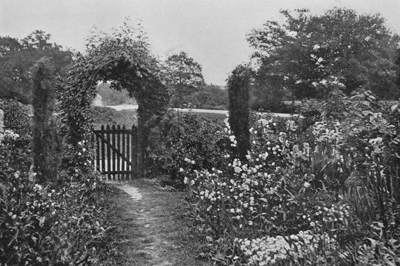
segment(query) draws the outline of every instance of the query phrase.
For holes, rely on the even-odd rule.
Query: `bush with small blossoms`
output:
[[[28,171],[31,165],[31,150],[30,146],[31,140],[31,135],[20,135],[11,130],[5,130],[2,141],[0,139],[0,159],[4,168],[0,170],[7,171],[10,169],[17,169],[21,171]],[[7,181],[7,176],[3,175],[0,181]]]
[[[106,188],[97,179],[96,175],[64,176],[62,185],[53,184],[45,186],[35,183],[34,175],[29,176],[28,173],[31,160],[29,153],[30,142],[24,137],[12,133],[6,134],[0,145],[0,261],[2,265],[92,265],[97,263],[102,256],[106,256],[112,248],[107,245],[107,227],[105,219],[105,198]]]
[[[361,251],[371,250],[371,243],[388,254],[392,254],[389,259],[381,257],[378,261],[399,262],[399,256],[394,254],[394,247],[399,244],[395,240],[399,233],[398,218],[400,214],[398,197],[393,193],[393,188],[399,185],[399,175],[392,171],[399,161],[392,156],[398,147],[393,144],[400,143],[398,128],[392,125],[399,125],[399,106],[391,106],[389,113],[368,111],[365,102],[354,103],[349,101],[343,104],[349,113],[333,118],[325,116],[328,111],[322,110],[320,120],[314,123],[305,131],[298,119],[280,119],[269,116],[256,118],[251,130],[252,148],[249,152],[245,162],[232,158],[229,152],[220,155],[230,163],[211,169],[197,169],[193,172],[182,169],[191,194],[195,200],[194,211],[202,229],[213,239],[219,254],[223,250],[229,265],[303,265],[314,263],[318,265],[334,265],[352,263],[357,266],[362,261],[373,261]],[[280,251],[263,249],[282,236],[282,246],[289,247],[284,258]],[[305,231],[318,246],[308,244],[302,240],[294,246],[290,236],[295,236]],[[371,233],[371,223],[380,219],[383,228],[378,236]],[[231,142],[231,147],[235,147],[236,143],[228,124],[224,131]],[[241,249],[235,239],[247,239],[247,243],[253,243]],[[360,251],[354,244],[366,242],[367,247]],[[385,182],[390,175],[392,184]],[[228,247],[217,247],[222,243]],[[188,156],[186,163],[192,162]],[[371,237],[375,242],[367,241]],[[299,249],[305,250],[300,254]]]
[[[276,131],[267,127],[260,135],[256,130],[252,130],[252,138],[263,140],[262,136],[272,136],[270,141],[265,141],[265,147],[273,147],[265,151],[253,149],[248,155],[246,163],[235,159],[225,167],[227,168],[197,171],[192,175],[188,174],[185,180],[194,196],[199,200],[196,205],[198,212],[198,218],[214,232],[214,237],[220,237],[227,232],[238,237],[250,236],[257,237],[267,234],[275,235],[279,233],[286,233],[296,230],[295,226],[302,228],[312,228],[309,223],[299,226],[297,222],[296,212],[289,213],[290,208],[302,209],[294,199],[294,194],[305,193],[302,178],[296,178],[291,170],[282,166],[290,164],[292,159],[290,155],[292,143],[289,143],[283,134],[276,135]],[[231,138],[232,144],[235,145],[234,139]],[[225,158],[229,158],[229,154],[225,154]],[[273,118],[270,123],[273,127]],[[230,133],[228,128],[225,133]]]
[[[234,242],[241,254],[235,258],[234,262],[242,262],[248,265],[289,265],[291,264],[300,265],[308,263],[315,263],[318,265],[334,261],[337,253],[338,245],[335,239],[331,238],[326,234],[321,235],[308,230],[309,231],[300,231],[296,234],[291,235],[286,237],[279,235],[275,237],[264,237],[253,239],[235,239]]]

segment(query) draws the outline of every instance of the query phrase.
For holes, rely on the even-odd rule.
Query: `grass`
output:
[[[191,223],[185,215],[187,211],[187,205],[184,200],[186,192],[165,191],[158,188],[148,181],[140,180],[136,180],[132,185],[138,188],[143,197],[140,201],[132,199],[126,192],[113,187],[110,198],[111,210],[109,217],[110,223],[115,229],[111,232],[115,247],[120,253],[104,262],[101,265],[144,266],[149,265],[200,266],[213,265],[209,262],[195,258],[199,254],[204,243],[200,236],[196,235],[192,230]]]
[[[111,108],[107,107],[92,107],[91,112],[94,119],[94,123],[93,127],[96,129],[100,129],[101,125],[125,125],[129,130],[133,125],[137,125],[137,110],[127,110],[117,111]],[[208,118],[219,123],[223,123],[223,122],[227,115],[223,114],[210,112],[209,113],[203,112],[199,113],[194,111],[190,113],[200,116],[203,116]]]
[[[91,114],[94,119],[93,127],[96,129],[100,129],[101,125],[125,125],[127,129],[131,129],[132,125],[137,125],[137,117],[136,110],[129,110],[117,111],[111,108],[107,107],[91,107]]]

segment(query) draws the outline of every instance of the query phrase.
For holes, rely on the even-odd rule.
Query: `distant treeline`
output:
[[[102,83],[98,85],[97,89],[97,93],[102,97],[102,101],[103,105],[107,106],[111,106],[125,104],[136,104],[136,102],[134,98],[129,97],[128,92],[125,90],[121,91],[117,91],[112,89],[110,89],[110,84],[106,83]]]

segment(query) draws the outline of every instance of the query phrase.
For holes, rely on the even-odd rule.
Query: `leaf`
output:
[[[393,112],[398,108],[398,104],[395,104],[397,105],[393,105],[391,108],[392,113]]]
[[[260,200],[268,204],[268,200],[264,198],[260,198]]]
[[[366,116],[368,115],[372,115],[374,114],[370,111],[366,110],[361,112]]]
[[[223,254],[219,252],[214,256],[211,258],[216,261],[223,262],[225,261],[225,258]]]

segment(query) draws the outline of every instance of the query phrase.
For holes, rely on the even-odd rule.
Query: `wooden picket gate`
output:
[[[109,180],[120,181],[126,181],[131,180],[137,177],[138,169],[138,156],[137,129],[134,125],[131,129],[126,129],[125,125],[122,126],[118,125],[106,126],[102,125],[100,130],[93,130],[94,157],[94,166],[97,171],[107,176]]]

